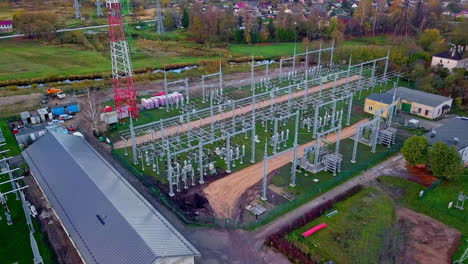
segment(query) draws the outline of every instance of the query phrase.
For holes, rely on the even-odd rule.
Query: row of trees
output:
[[[463,174],[464,166],[460,155],[456,149],[447,145],[445,142],[437,142],[431,146],[427,138],[423,136],[412,136],[406,140],[401,150],[402,153],[408,163],[413,166],[420,164],[427,164],[430,168],[435,176],[445,178],[451,180],[455,179]]]
[[[15,26],[16,31],[24,34],[28,38],[41,38],[50,40],[55,37],[56,31],[60,26],[60,22],[57,15],[51,12],[25,12],[24,10],[20,10],[13,15],[13,22]]]
[[[312,10],[312,15],[306,18],[302,15],[299,17],[296,16],[301,12],[295,13],[286,12],[286,7],[282,9],[276,19],[269,19],[265,20],[252,14],[251,10],[245,9],[241,10],[238,16],[234,16],[234,12],[232,8],[222,9],[215,6],[211,6],[204,11],[203,6],[197,2],[189,9],[184,9],[181,20],[182,27],[187,28],[192,37],[195,41],[200,43],[209,42],[218,42],[235,41],[239,43],[251,43],[277,41],[282,42],[299,40],[304,38],[311,39],[325,38],[342,40],[343,36],[344,27],[339,23],[337,18],[333,18],[329,21],[325,12],[317,8]]]

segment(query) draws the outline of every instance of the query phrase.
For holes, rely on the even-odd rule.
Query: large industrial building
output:
[[[194,257],[199,256],[199,252],[153,207],[94,149],[81,137],[52,132],[43,136],[22,153],[30,168],[31,172],[71,240],[84,263],[91,264],[122,264],[135,263],[142,264],[169,263],[185,264],[194,263]]]

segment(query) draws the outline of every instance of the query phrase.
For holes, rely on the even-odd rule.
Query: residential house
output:
[[[6,33],[13,32],[13,21],[11,20],[0,20],[0,33]]]
[[[463,161],[466,167],[468,164],[468,117],[456,117],[444,125],[434,129],[430,132],[425,135],[428,139],[431,145],[437,142],[443,142],[451,146],[455,147],[460,154]]]
[[[443,67],[448,69],[451,70],[454,68],[464,68],[468,70],[468,58],[464,58],[465,47],[461,46],[457,47],[453,45],[451,49],[448,51],[442,52],[435,55],[432,58],[431,66],[436,67]]]

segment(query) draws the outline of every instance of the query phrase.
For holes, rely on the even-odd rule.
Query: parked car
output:
[[[53,120],[47,123],[50,125],[53,125],[63,123],[65,122],[62,120]]]
[[[72,115],[64,114],[60,115],[59,118],[60,120],[64,120],[64,121],[72,119],[73,117]]]
[[[70,125],[68,126],[67,127],[68,131],[72,132],[76,130],[76,127],[74,125]]]

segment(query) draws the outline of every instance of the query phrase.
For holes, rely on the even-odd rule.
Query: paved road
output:
[[[108,27],[107,23],[106,25],[101,25],[84,27],[74,28],[64,29],[60,29],[56,31],[58,32],[66,32],[84,30],[95,29]],[[25,35],[23,34],[14,34],[16,35],[0,36],[0,39],[6,39],[22,37]],[[156,21],[154,20],[146,20],[141,22],[145,22],[144,23]]]

